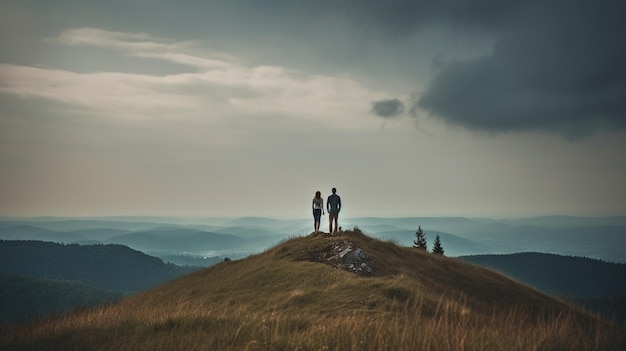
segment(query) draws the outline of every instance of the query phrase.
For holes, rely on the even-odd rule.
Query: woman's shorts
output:
[[[320,209],[314,209],[313,212],[313,216],[315,220],[316,221],[320,221],[322,213],[322,210]]]

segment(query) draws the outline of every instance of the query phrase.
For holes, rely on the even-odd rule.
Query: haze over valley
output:
[[[65,243],[94,244],[121,244],[157,257],[185,256],[199,258],[221,257],[240,258],[266,249],[289,237],[309,234],[312,230],[311,220],[305,219],[284,220],[255,217],[233,218],[198,218],[121,217],[117,218],[58,218],[0,219],[0,240],[38,240]],[[340,219],[343,229],[359,228],[369,235],[382,239],[392,240],[403,246],[411,246],[418,226],[425,231],[428,242],[431,247],[436,235],[440,236],[447,256],[536,252],[585,257],[619,263],[626,263],[626,217],[592,218],[578,217],[553,216],[510,220],[500,220],[483,218],[435,217],[382,218],[370,217]],[[323,229],[328,225],[324,220]]]

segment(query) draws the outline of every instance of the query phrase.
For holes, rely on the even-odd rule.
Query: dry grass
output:
[[[374,240],[356,232],[347,232],[341,239],[317,235],[289,240],[266,252],[243,260],[223,263],[130,298],[112,306],[106,306],[57,318],[40,321],[29,326],[5,328],[0,339],[0,349],[5,350],[482,350],[613,350],[626,349],[623,327],[615,326],[592,317],[564,303],[545,296],[492,272],[451,259],[432,255]],[[362,277],[315,262],[317,256],[335,240],[352,240],[374,259],[377,270],[376,277]]]

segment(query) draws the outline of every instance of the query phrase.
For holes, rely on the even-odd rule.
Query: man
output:
[[[338,215],[340,211],[341,207],[341,200],[340,196],[336,194],[336,188],[332,188],[332,194],[328,197],[327,202],[327,210],[329,214],[329,233],[335,233],[338,229]],[[333,221],[334,223],[334,231],[333,228]]]

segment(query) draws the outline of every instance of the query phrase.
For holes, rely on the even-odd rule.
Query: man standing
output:
[[[336,188],[332,188],[332,194],[328,197],[327,202],[327,210],[329,214],[329,233],[335,233],[338,229],[338,215],[340,211],[341,207],[341,200],[340,196],[336,194]],[[333,228],[333,221],[334,223],[334,231]]]

